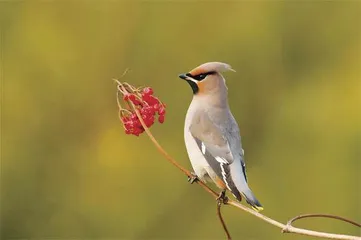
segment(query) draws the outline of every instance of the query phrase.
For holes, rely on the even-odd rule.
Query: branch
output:
[[[337,216],[321,214],[313,214],[301,215],[296,217],[292,219],[286,224],[281,223],[255,211],[238,203],[233,201],[229,201],[228,204],[245,211],[259,218],[264,221],[281,229],[282,233],[293,233],[297,234],[317,237],[322,238],[332,239],[347,240],[361,240],[361,237],[348,235],[337,234],[322,232],[315,231],[294,227],[290,224],[294,221],[298,219],[310,217],[317,217],[315,216],[332,218],[342,220],[351,223],[356,226],[361,227],[361,225],[350,220],[342,218]]]
[[[226,201],[228,202],[222,202],[226,205],[230,205],[249,213],[254,216],[264,221],[281,229],[283,233],[291,233],[329,239],[352,240],[361,240],[361,237],[355,236],[330,233],[316,231],[294,227],[292,225],[293,222],[299,219],[312,217],[316,217],[331,218],[347,222],[361,228],[360,224],[355,222],[338,216],[322,214],[312,214],[300,215],[293,218],[286,224],[281,223],[260,213],[241,204],[231,200]],[[138,110],[132,102],[129,102],[132,108],[138,117],[145,131],[150,139],[156,147],[161,154],[173,165],[189,177],[193,177],[190,171],[183,167],[168,154],[162,147],[154,137],[149,129],[144,122]],[[228,239],[232,239],[231,238],[221,214],[220,209],[221,202],[217,201],[217,213]],[[199,185],[216,199],[218,199],[219,194],[218,194],[210,188],[202,181],[195,181]],[[118,92],[120,87],[124,92],[128,92],[124,86],[118,80],[114,80],[118,83]]]
[[[341,217],[333,215],[325,214],[303,214],[305,215],[300,215],[293,218],[287,222],[287,226],[291,226],[292,223],[299,219],[307,218],[316,217],[330,218],[340,220],[351,224],[358,227],[361,227],[361,224],[355,222],[351,220]],[[286,232],[286,229],[283,230]]]
[[[291,223],[298,219],[309,217],[330,217],[341,220],[351,223],[356,226],[361,227],[361,225],[350,220],[341,217],[330,215],[321,214],[315,215],[301,215],[294,218],[289,221],[286,225],[270,218],[237,202],[230,200],[225,205],[230,205],[240,209],[249,213],[257,217],[262,220],[271,224],[281,229],[283,233],[292,233],[311,236],[323,238],[333,239],[348,240],[361,240],[361,237],[354,236],[314,231],[295,227],[292,226]],[[145,125],[138,111],[132,106],[140,120],[147,134],[151,140],[155,145],[160,152],[174,165],[189,177],[192,177],[191,173],[176,162],[161,146],[154,137],[149,129]],[[195,182],[216,198],[218,197],[218,194],[211,189],[201,181],[197,181]],[[227,229],[220,213],[220,207],[219,204],[217,208],[219,213],[218,215],[221,221],[223,227],[227,235],[227,239],[231,239],[229,233]]]
[[[311,236],[323,238],[333,239],[348,240],[361,240],[361,237],[354,236],[321,232],[315,231],[294,227],[290,224],[295,220],[307,217],[304,215],[298,216],[292,219],[285,225],[262,214],[234,201],[230,200],[225,205],[231,205],[235,207],[243,210],[279,228],[281,228],[283,233],[292,233]],[[139,112],[136,109],[136,112],[147,134],[160,152],[174,165],[178,168],[189,177],[192,177],[191,173],[187,170],[179,165],[161,146],[154,137],[150,131],[145,125],[140,116]],[[198,184],[217,199],[218,194],[211,189],[201,181],[195,182]],[[219,213],[218,215],[222,223],[224,229],[227,235],[227,239],[231,239],[229,233],[227,229],[220,213],[220,207],[219,204],[217,208]],[[351,223],[356,226],[361,227],[361,225],[352,221],[336,216],[332,216],[333,218],[343,220],[347,222]],[[318,215],[321,217],[325,217],[327,215]],[[310,217],[314,215],[306,215]]]
[[[217,203],[217,215],[219,218],[223,228],[226,234],[227,238],[227,240],[231,240],[231,238],[230,234],[228,230],[221,214],[221,208],[222,202],[218,200]]]

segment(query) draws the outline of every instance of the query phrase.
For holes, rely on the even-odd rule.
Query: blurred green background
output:
[[[318,212],[340,215],[361,222],[360,173],[361,116],[360,111],[361,1],[320,2],[166,1],[120,1],[6,1],[0,3],[1,39],[1,238],[118,239],[224,239],[224,233],[217,218],[214,200],[196,185],[188,185],[185,176],[163,159],[146,136],[137,137],[125,135],[118,119],[113,78],[119,77],[128,66],[132,71],[123,79],[135,85],[153,86],[156,94],[168,105],[166,123],[152,127],[153,133],[166,150],[183,165],[190,168],[183,142],[183,126],[185,114],[192,97],[191,88],[178,75],[208,61],[221,61],[231,64],[237,73],[226,73],[231,108],[240,126],[246,157],[250,186],[265,207],[264,214],[283,222],[298,214]],[[304,236],[281,235],[280,230],[248,214],[226,206],[224,216],[234,239],[310,239]],[[358,228],[332,220],[309,219],[295,224],[313,229],[358,235]]]

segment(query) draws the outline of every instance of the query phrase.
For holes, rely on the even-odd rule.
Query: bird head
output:
[[[226,91],[225,81],[221,73],[227,71],[234,71],[231,66],[225,63],[217,62],[209,62],[201,65],[195,68],[188,73],[180,74],[179,77],[187,81],[191,87],[193,91],[194,95],[199,95],[212,94],[218,91],[223,87]]]

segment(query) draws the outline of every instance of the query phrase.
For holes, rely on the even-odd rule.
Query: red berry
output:
[[[143,89],[143,93],[146,95],[152,95],[153,93],[153,89],[151,87],[147,87]]]
[[[129,117],[121,117],[121,121],[124,123],[130,120]]]
[[[128,94],[128,98],[132,101],[136,99],[136,96],[133,94]]]
[[[135,105],[135,110],[140,112],[139,119],[137,115],[134,111],[128,114],[120,113],[122,114],[120,119],[123,124],[125,133],[135,135],[133,136],[138,136],[144,132],[146,128],[150,128],[155,122],[155,120],[159,120],[159,123],[164,123],[165,119],[166,109],[166,105],[160,102],[160,101],[157,97],[153,96],[154,90],[150,87],[146,87],[139,91],[132,92],[130,93],[126,92],[123,96],[123,100]],[[145,124],[143,128],[142,122]],[[156,116],[159,117],[156,119]]]
[[[155,113],[155,111],[153,107],[151,106],[145,106],[140,110],[141,114],[150,115],[154,115]]]
[[[153,105],[153,108],[156,112],[159,108],[161,106],[157,103]]]
[[[134,126],[133,121],[126,121],[128,122],[124,122],[124,126],[125,128],[130,130],[130,129],[134,128]]]
[[[155,121],[154,116],[155,115],[151,115],[150,117],[149,115],[145,122],[145,125],[148,127],[152,126],[154,123],[154,119]]]
[[[144,132],[144,128],[142,127],[138,127],[133,129],[134,131],[133,130],[133,135],[138,136],[142,133]]]
[[[123,97],[124,102],[125,101],[128,101],[129,99],[129,94],[125,94]]]
[[[133,94],[130,94],[129,96],[129,100],[132,101],[133,104],[136,105],[141,105],[141,103],[137,97]]]
[[[144,94],[143,99],[148,105],[152,106],[156,104],[159,104],[159,102],[158,98],[155,97],[151,95],[145,95]]]
[[[165,119],[165,116],[163,115],[159,115],[158,119],[159,123],[163,123]]]
[[[165,115],[166,112],[164,107],[162,105],[158,110],[158,114],[161,115]]]
[[[138,119],[137,115],[135,114],[137,113],[132,113],[132,116],[131,114],[130,119],[134,121]]]
[[[150,112],[149,111],[148,106],[144,106],[144,107],[140,109],[140,113],[142,114],[146,114]]]
[[[134,120],[134,127],[137,128],[138,128],[142,127],[141,123],[139,119],[138,118],[135,122]]]
[[[142,115],[143,122],[144,120],[145,122],[148,118],[148,115],[144,115],[146,114]]]
[[[143,92],[142,97],[143,101],[147,102],[148,103],[150,95],[144,94]]]

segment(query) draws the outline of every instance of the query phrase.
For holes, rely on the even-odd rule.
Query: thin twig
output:
[[[322,218],[328,218],[335,219],[346,222],[358,227],[361,227],[361,224],[355,222],[351,220],[338,216],[326,214],[304,214],[295,217],[289,220],[286,225],[287,227],[293,225],[291,224],[297,220],[305,218],[313,218],[317,217]],[[284,229],[284,232],[288,231],[286,230],[288,229]]]
[[[228,230],[224,220],[221,213],[221,207],[222,203],[221,201],[217,201],[217,215],[219,218],[223,228],[226,234],[228,240],[231,240],[231,236]]]
[[[254,216],[264,221],[281,229],[283,233],[291,233],[316,237],[323,238],[345,240],[361,240],[361,237],[348,235],[337,234],[322,232],[315,231],[294,227],[290,224],[295,221],[299,219],[310,217],[323,217],[332,218],[344,221],[354,225],[360,227],[360,224],[350,220],[340,217],[331,215],[319,214],[311,214],[301,215],[291,219],[287,224],[281,223],[262,214],[239,203],[231,200],[228,200],[224,205],[230,205],[249,213]],[[189,177],[193,177],[192,176],[191,172],[186,169],[182,166],[169,155],[162,147],[154,137],[151,132],[146,126],[139,112],[132,102],[130,102],[133,109],[137,115],[144,129],[148,136],[161,154],[172,164]],[[209,193],[216,199],[220,196],[203,182],[201,181],[196,181],[197,185],[198,184]],[[221,206],[217,207],[218,215],[221,221],[223,227],[227,235],[227,238],[230,239],[230,236],[222,217],[220,213],[220,207]],[[123,91],[127,92],[127,90],[117,81],[120,86],[123,87]]]
[[[283,233],[292,233],[317,237],[324,238],[332,239],[349,240],[361,240],[361,237],[349,235],[336,234],[323,232],[309,230],[300,228],[294,227],[290,225],[284,224],[270,218],[243,205],[239,203],[230,200],[227,204],[228,204],[240,209],[249,213],[264,221],[281,229]]]

